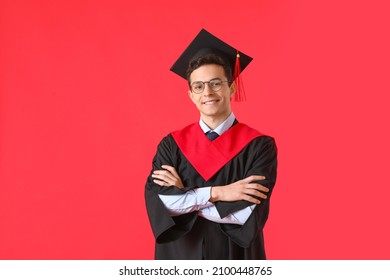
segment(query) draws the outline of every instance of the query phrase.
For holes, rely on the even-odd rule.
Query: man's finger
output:
[[[246,183],[251,183],[255,181],[265,180],[266,178],[265,176],[257,175],[252,175],[248,177],[243,180]]]
[[[169,171],[165,170],[157,170],[153,171],[153,174],[164,174],[168,175],[171,174]]]
[[[174,179],[175,177],[172,173],[166,170],[155,170],[152,175],[153,177],[153,175],[158,176],[164,176],[166,178]]]
[[[266,187],[262,185],[258,184],[249,184],[250,187],[254,189],[258,190],[262,192],[269,192],[269,188]]]
[[[164,181],[159,180],[155,179],[154,178],[153,182],[158,185],[161,186],[165,186],[166,187],[171,186],[171,185]]]
[[[153,174],[159,175],[163,175],[171,178],[176,178],[176,176],[168,170],[156,170],[152,172],[154,173]]]
[[[172,185],[174,182],[174,178],[171,177],[165,174],[158,175],[156,174],[152,174],[152,178],[158,179],[162,181],[164,181]]]
[[[264,199],[268,198],[266,197],[268,196],[263,193],[255,189],[246,189],[245,194],[252,195],[253,195],[260,198]]]
[[[260,204],[261,202],[260,200],[256,199],[253,197],[249,195],[244,195],[242,199],[249,202],[256,204]]]
[[[250,183],[252,184],[247,184],[247,188],[255,189],[262,192],[269,192],[269,188],[266,187],[260,184],[254,183]]]

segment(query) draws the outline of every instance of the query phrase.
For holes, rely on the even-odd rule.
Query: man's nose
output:
[[[205,95],[213,94],[214,92],[211,87],[209,83],[205,83],[205,87],[203,93]]]

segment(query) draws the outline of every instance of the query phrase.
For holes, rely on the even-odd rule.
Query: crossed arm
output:
[[[264,180],[265,176],[254,175],[225,186],[216,186],[205,188],[197,189],[190,191],[185,194],[173,196],[166,196],[160,195],[160,198],[172,216],[180,215],[194,211],[199,211],[199,215],[209,220],[220,223],[230,223],[243,224],[249,217],[256,204],[262,203],[259,198],[266,199],[267,197],[266,193],[270,190],[262,185],[254,182]],[[184,188],[182,181],[175,168],[168,165],[162,165],[160,170],[155,170],[152,175],[153,181],[157,185],[165,187],[176,187],[180,189]],[[213,202],[222,201],[238,201],[244,200],[254,204],[250,206],[231,214],[221,219]],[[171,203],[172,200],[180,202],[176,204],[186,204],[182,207],[178,207]]]

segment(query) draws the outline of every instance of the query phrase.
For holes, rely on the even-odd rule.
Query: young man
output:
[[[188,80],[190,88],[188,95],[200,112],[200,121],[181,130],[170,133],[160,143],[153,161],[153,168],[146,185],[145,196],[149,219],[156,239],[155,259],[266,259],[262,231],[269,213],[269,198],[276,180],[277,158],[274,140],[237,121],[231,109],[231,100],[238,90],[235,81],[240,73],[233,73],[233,69],[245,68],[252,59],[231,47],[206,31],[202,30],[170,70]],[[240,59],[235,59],[239,52]]]

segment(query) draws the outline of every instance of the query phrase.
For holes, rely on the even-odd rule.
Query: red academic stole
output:
[[[202,177],[207,181],[235,156],[244,149],[244,147],[254,139],[262,135],[260,132],[242,123],[237,123],[224,133],[213,141],[210,141],[204,133],[199,124],[195,123],[188,126],[181,130],[170,133],[184,155]]]

